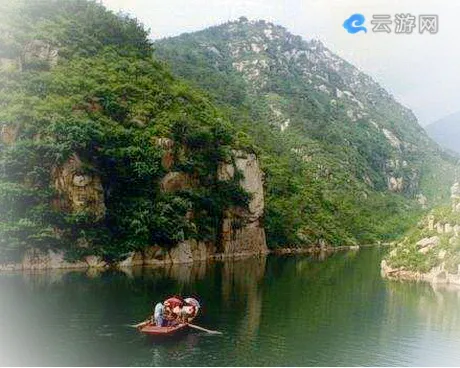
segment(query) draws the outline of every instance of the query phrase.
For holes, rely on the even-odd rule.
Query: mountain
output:
[[[245,18],[206,30],[151,44],[146,30],[135,19],[107,11],[99,2],[83,0],[0,1],[0,270],[6,261],[22,261],[18,267],[74,267],[67,262],[99,267],[109,264],[160,264],[191,261],[216,256],[263,253],[270,247],[360,244],[393,239],[414,224],[424,207],[447,199],[455,161],[428,138],[411,113],[369,77],[315,41],[305,41],[282,28],[262,21],[250,22]]]
[[[249,21],[245,16],[237,20],[196,32],[154,42],[156,56],[171,65],[172,71],[207,92],[213,101],[227,111],[231,121],[252,138],[259,150],[267,179],[267,207],[266,227],[270,241],[276,244],[325,241],[329,243],[352,242],[367,242],[390,238],[412,220],[407,217],[415,212],[414,199],[431,204],[448,200],[448,182],[454,171],[455,159],[440,150],[419,125],[413,113],[399,103],[374,80],[315,40],[307,41],[290,33],[283,27],[264,21]]]
[[[0,20],[0,122],[0,265],[15,262],[11,268],[76,267],[65,262],[70,260],[97,267],[127,258],[130,262],[156,264],[202,258],[217,252],[226,255],[242,252],[262,252],[266,250],[265,234],[260,221],[264,210],[262,176],[256,157],[247,143],[239,143],[237,132],[219,110],[200,92],[173,76],[157,61],[152,58],[153,49],[144,29],[135,19],[109,12],[99,2],[78,0],[44,0],[39,2],[23,1],[1,3]]]
[[[425,128],[429,136],[444,148],[451,150],[457,153],[460,153],[460,112],[456,112],[428,125]]]

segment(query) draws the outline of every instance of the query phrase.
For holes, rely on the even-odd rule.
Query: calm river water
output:
[[[434,288],[427,284],[392,282],[380,279],[379,268],[382,250],[375,248],[355,252],[337,253],[324,260],[306,256],[274,257],[165,269],[137,269],[125,272],[111,271],[103,273],[67,272],[13,273],[0,275],[0,365],[14,365],[179,366],[187,365],[212,366],[245,365],[269,366],[306,365],[325,366],[386,365],[419,366],[460,365],[460,291]],[[201,297],[205,312],[196,324],[224,332],[221,336],[192,331],[173,339],[158,341],[142,335],[127,325],[140,321],[149,313],[153,301],[162,299],[171,293],[195,294]]]

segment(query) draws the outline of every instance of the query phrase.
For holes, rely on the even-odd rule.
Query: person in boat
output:
[[[164,305],[164,316],[169,326],[177,324],[177,321],[181,312],[181,310],[184,304],[184,300],[180,297],[176,296],[174,296],[165,300]]]
[[[199,302],[194,298],[187,298],[185,299],[184,300],[184,305],[181,310],[179,317],[180,322],[183,323],[191,323],[193,319],[197,316],[200,306]]]
[[[162,327],[164,322],[164,312],[165,308],[163,304],[163,303],[160,302],[156,304],[154,309],[153,320],[152,322],[157,326]]]

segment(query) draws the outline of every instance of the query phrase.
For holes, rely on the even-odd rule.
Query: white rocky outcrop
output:
[[[423,207],[421,208],[427,208],[428,200],[426,196],[420,193],[416,195],[416,199],[418,203]]]
[[[417,242],[416,244],[419,249],[418,251],[423,254],[425,254],[432,249],[436,247],[440,244],[440,239],[438,236],[434,236],[429,238],[425,238]]]
[[[404,182],[402,177],[394,177],[392,176],[388,178],[388,189],[393,192],[402,192],[404,188]]]
[[[394,133],[384,128],[383,127],[382,131],[385,136],[389,142],[392,146],[398,149],[400,149],[401,145],[401,141],[398,139]]]
[[[460,254],[458,254],[458,247],[460,244],[460,217],[452,216],[436,219],[435,213],[429,215],[420,225],[425,224],[421,233],[428,233],[432,235],[424,238],[415,243],[415,249],[406,239],[389,253],[389,258],[381,261],[381,272],[383,277],[416,280],[420,280],[427,281],[433,284],[447,284],[460,285]],[[451,192],[452,206],[452,212],[454,215],[457,211],[456,205],[460,197],[460,187],[457,182],[452,188]],[[419,266],[415,266],[411,263],[404,263],[404,258],[400,258],[409,255],[414,259],[418,259]],[[397,264],[393,261],[401,261],[408,266],[393,267],[391,263]],[[414,271],[414,269],[422,269],[422,265],[426,268],[431,266],[431,269],[427,272]],[[417,252],[428,258],[419,258],[421,255],[416,255],[410,252]],[[451,223],[454,221],[458,223]]]
[[[58,49],[54,47],[50,44],[42,40],[32,40],[24,46],[21,58],[21,69],[25,69],[30,66],[34,66],[38,63],[42,64],[49,68],[52,68],[56,66],[58,62]]]

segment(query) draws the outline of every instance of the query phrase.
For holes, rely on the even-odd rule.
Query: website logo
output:
[[[436,34],[439,30],[439,17],[435,14],[422,14],[417,16],[409,13],[397,13],[392,16],[391,14],[373,14],[370,23],[371,31],[374,33],[382,33],[409,34],[413,34],[417,29],[419,34]],[[366,19],[363,14],[356,13],[352,15],[344,21],[343,26],[351,35],[362,31],[367,34],[367,29],[364,25]]]
[[[349,33],[354,34],[363,31],[367,34],[367,28],[363,25],[365,21],[365,19],[364,15],[358,13],[351,15],[349,18],[344,21],[343,26],[347,31]]]

